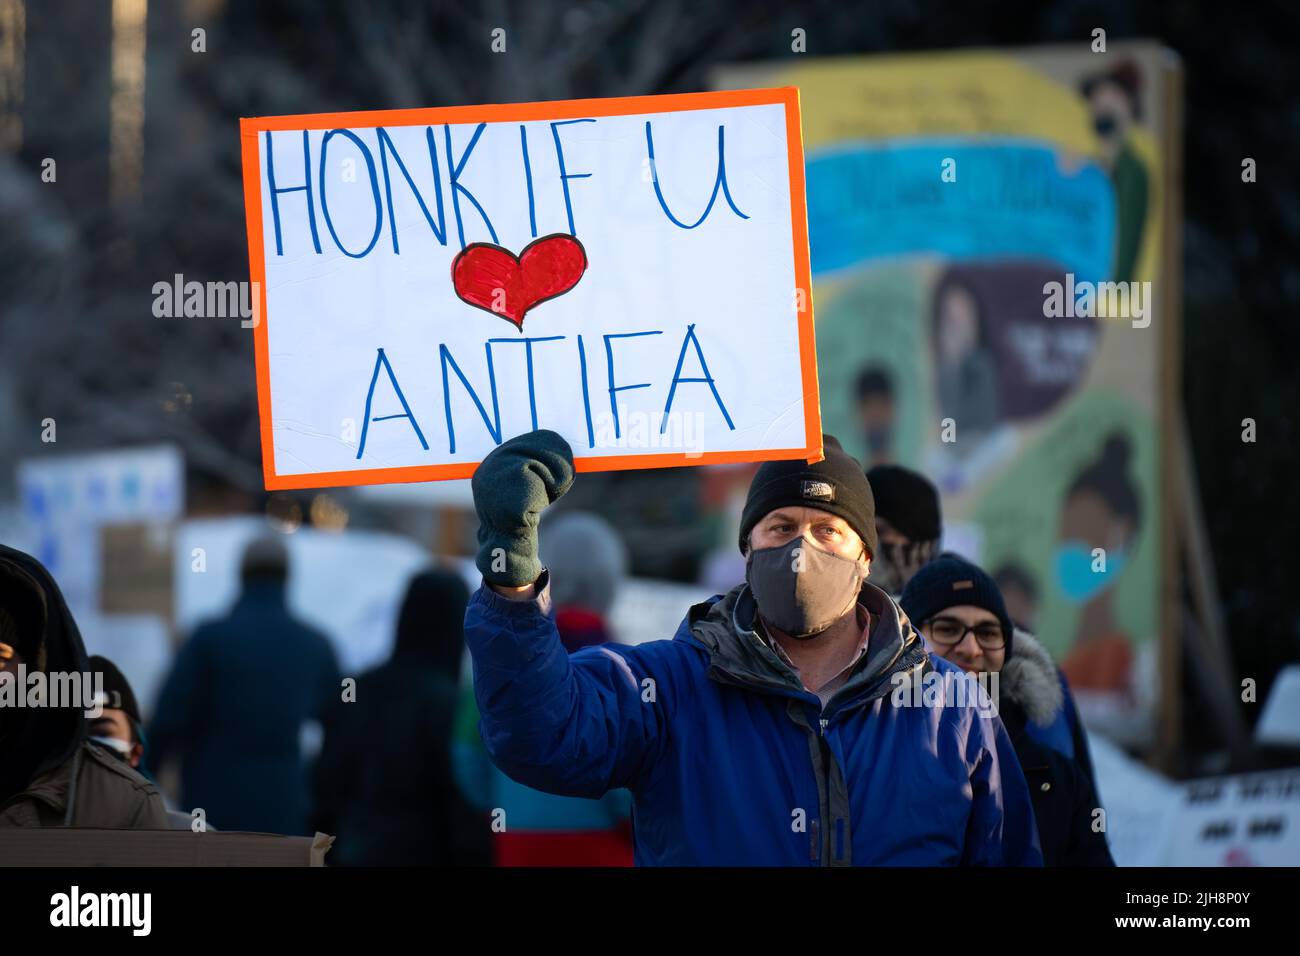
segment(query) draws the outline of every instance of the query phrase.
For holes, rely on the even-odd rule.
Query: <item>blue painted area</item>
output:
[[[1057,148],[1034,141],[984,138],[895,141],[884,145],[858,144],[810,155],[806,168],[812,271],[819,275],[882,258],[913,254],[939,254],[951,259],[1018,258],[1051,259],[1076,275],[1076,281],[1103,281],[1111,276],[1117,210],[1113,187],[1103,170],[1090,160],[1067,172],[1059,168]],[[956,181],[946,183],[941,176],[947,159],[955,160]]]

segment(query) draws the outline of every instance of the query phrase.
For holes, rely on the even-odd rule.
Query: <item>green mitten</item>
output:
[[[559,434],[549,430],[537,430],[511,438],[496,448],[479,464],[472,477],[471,486],[479,521],[477,567],[489,583],[510,587],[523,587],[535,582],[542,570],[538,555],[537,526],[542,510],[567,492],[574,479],[574,467],[571,447]]]

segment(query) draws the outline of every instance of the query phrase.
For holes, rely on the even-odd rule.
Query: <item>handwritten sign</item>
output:
[[[821,457],[798,95],[788,89],[248,119],[241,121],[250,269],[261,317],[254,330],[265,483],[275,489],[463,478],[500,442],[536,427],[553,429],[570,441],[579,471]]]

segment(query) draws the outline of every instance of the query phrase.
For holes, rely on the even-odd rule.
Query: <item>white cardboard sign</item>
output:
[[[537,427],[553,429],[570,441],[579,471],[822,456],[797,90],[782,89],[544,103],[244,119],[241,125],[251,274],[260,317],[254,328],[265,477],[267,489],[465,478],[499,442]]]

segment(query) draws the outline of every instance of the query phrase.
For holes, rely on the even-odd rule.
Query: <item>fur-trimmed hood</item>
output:
[[[1049,653],[1032,634],[1018,627],[1014,631],[1012,645],[1013,651],[999,675],[999,695],[1019,705],[1031,723],[1044,727],[1051,725],[1060,715],[1064,705],[1064,694],[1056,667]]]

